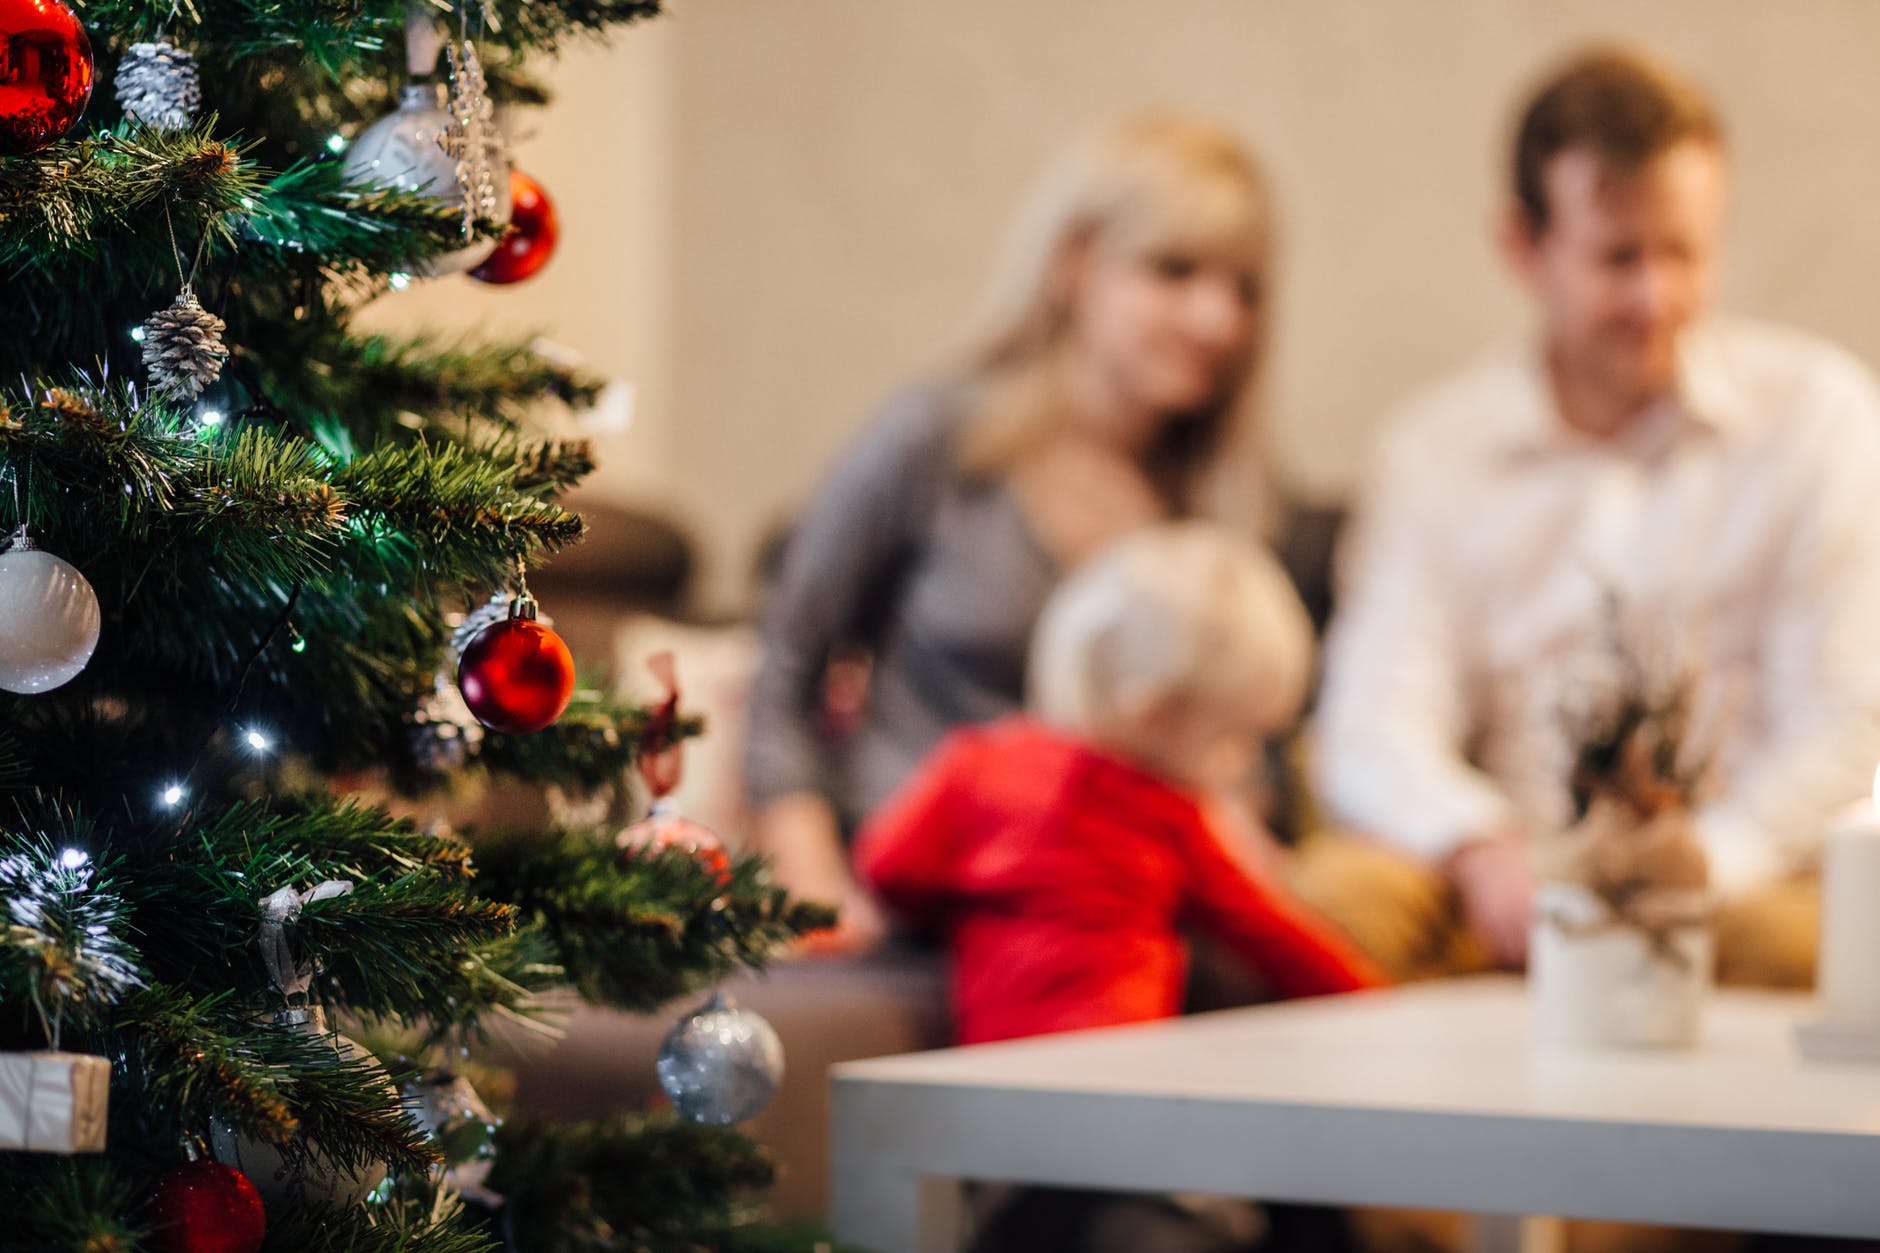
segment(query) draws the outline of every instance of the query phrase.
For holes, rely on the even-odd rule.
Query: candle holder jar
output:
[[[1620,909],[1584,884],[1550,882],[1539,885],[1530,958],[1530,975],[1537,1040],[1545,1046],[1571,1048],[1693,1048],[1698,1042],[1714,964],[1708,892],[1686,888],[1649,889]]]
[[[1537,845],[1539,880],[1529,962],[1538,1041],[1550,1046],[1687,1048],[1695,1046],[1712,976],[1714,947],[1707,861],[1687,807],[1669,796],[1653,811],[1639,806],[1636,791],[1615,790],[1594,795],[1578,822]]]

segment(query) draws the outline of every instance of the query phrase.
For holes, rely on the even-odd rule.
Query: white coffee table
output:
[[[1129,1190],[1202,1192],[1289,1201],[1443,1209],[1491,1215],[1550,1215],[1815,1235],[1880,1236],[1880,1068],[1801,1063],[1792,1040],[1792,1023],[1808,1011],[1801,997],[1720,992],[1707,1013],[1704,1045],[1690,1053],[1553,1054],[1532,1046],[1523,984],[1491,977],[1198,1016],[1177,1021],[855,1062],[833,1068],[833,1217],[837,1238],[883,1253],[955,1249],[960,1235],[960,1179]]]

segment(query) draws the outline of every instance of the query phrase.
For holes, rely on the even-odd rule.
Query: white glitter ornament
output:
[[[254,1185],[270,1212],[313,1205],[329,1209],[343,1209],[355,1206],[374,1193],[387,1178],[388,1166],[384,1161],[364,1161],[344,1167],[303,1144],[286,1149],[264,1140],[241,1134],[218,1120],[211,1123],[211,1150],[216,1160],[240,1170]],[[276,1014],[276,1025],[296,1027],[331,1047],[334,1064],[362,1063],[381,1077],[383,1089],[389,1099],[398,1097],[388,1075],[368,1051],[347,1037],[329,1029],[319,1007],[295,1008]]]
[[[716,993],[706,1005],[681,1020],[666,1037],[655,1068],[661,1086],[679,1113],[693,1122],[728,1126],[753,1117],[771,1101],[784,1074],[784,1058],[781,1043],[774,1029],[760,1015],[739,1008],[721,993]]]
[[[40,549],[23,526],[0,554],[0,690],[31,695],[57,688],[75,677],[90,660],[100,637],[101,615],[97,597],[83,574],[69,563]]]
[[[411,84],[402,89],[398,109],[375,122],[357,137],[347,152],[344,171],[350,183],[426,193],[445,207],[468,211],[466,192],[458,177],[459,159],[446,152],[443,145],[456,123],[445,107],[442,85]],[[493,237],[432,259],[428,270],[432,275],[461,272],[476,267],[494,251],[500,239]],[[498,154],[488,156],[496,194],[487,218],[496,226],[507,226],[511,216],[510,183],[507,164]]]
[[[351,1208],[377,1192],[389,1176],[386,1162],[369,1160],[341,1165],[302,1142],[286,1148],[240,1133],[218,1121],[211,1124],[211,1149],[216,1159],[241,1171],[257,1189],[270,1212],[312,1205],[329,1209]],[[332,1065],[361,1064],[391,1103],[400,1099],[387,1074],[367,1050],[328,1027],[320,1006],[293,1004],[309,996],[315,971],[312,962],[298,960],[288,934],[307,904],[350,894],[354,886],[346,880],[327,880],[302,893],[287,885],[261,900],[260,954],[274,988],[291,1004],[274,1015],[274,1025],[304,1032],[330,1051]]]

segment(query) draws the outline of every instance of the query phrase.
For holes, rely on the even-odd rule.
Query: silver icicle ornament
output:
[[[509,210],[499,190],[499,182],[506,188],[509,174],[503,138],[494,124],[494,105],[488,95],[485,76],[474,44],[466,39],[459,45],[446,46],[451,68],[451,88],[447,106],[452,122],[438,141],[445,154],[455,160],[454,174],[462,194],[464,235],[471,236],[478,221],[495,221],[500,213],[506,223]]]

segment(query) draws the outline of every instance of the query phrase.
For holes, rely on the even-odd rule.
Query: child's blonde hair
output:
[[[1113,747],[1127,747],[1133,724],[1152,705],[1237,717],[1267,732],[1285,727],[1298,714],[1309,688],[1313,649],[1309,619],[1287,576],[1270,555],[1208,523],[1186,522],[1154,526],[1122,540],[1067,578],[1049,599],[1032,638],[1029,669],[1030,707],[1044,720]]]

